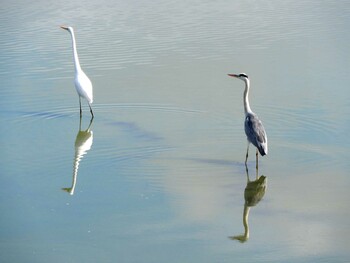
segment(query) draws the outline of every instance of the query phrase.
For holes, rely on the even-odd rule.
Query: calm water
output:
[[[349,159],[350,100],[349,1],[341,1],[173,1],[102,0],[97,1],[28,1],[4,1],[0,10],[1,145],[0,158],[0,262],[348,262],[350,258]],[[243,82],[230,78],[225,74],[246,72],[251,78],[251,106],[263,121],[269,137],[269,156],[261,158],[258,176],[265,175],[256,181],[254,152],[252,147],[248,164],[250,181],[248,185],[244,162],[246,143],[243,127]],[[95,118],[89,127],[90,115],[86,106],[80,124],[78,99],[73,84],[73,66],[70,35],[58,26],[62,24],[75,26],[81,65],[93,82]]]

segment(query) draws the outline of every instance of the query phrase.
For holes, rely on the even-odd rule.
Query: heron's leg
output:
[[[79,99],[80,111],[80,118],[82,115],[82,111],[81,102],[81,98],[79,95]]]
[[[88,103],[90,110],[91,116],[92,114],[92,118],[93,120],[94,116],[90,103]]]
[[[247,183],[251,182],[250,181],[249,177],[249,173],[247,164],[245,164],[246,172],[247,179]]]
[[[256,172],[258,176],[258,148],[256,151]]]
[[[249,144],[250,144],[248,140],[247,149],[245,162],[245,166],[247,163],[248,156],[249,148]]]

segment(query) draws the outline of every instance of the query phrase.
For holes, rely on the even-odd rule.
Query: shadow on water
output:
[[[249,238],[249,224],[248,220],[249,216],[250,208],[258,204],[262,199],[265,194],[267,186],[267,180],[266,176],[262,175],[259,178],[258,173],[258,169],[256,169],[256,177],[254,181],[250,181],[248,167],[246,166],[247,183],[244,192],[244,201],[243,218],[244,234],[239,235],[231,237],[229,237],[233,240],[237,240],[241,242],[242,243],[246,242]]]
[[[91,118],[89,125],[86,130],[82,130],[81,126],[82,122],[82,118],[80,116],[79,129],[79,130],[76,136],[75,143],[74,148],[75,146],[75,153],[73,165],[73,172],[72,183],[71,187],[63,188],[61,189],[67,192],[71,195],[73,195],[75,190],[77,180],[79,164],[84,155],[90,150],[93,143],[93,133],[91,129],[92,124],[93,122],[93,118]]]

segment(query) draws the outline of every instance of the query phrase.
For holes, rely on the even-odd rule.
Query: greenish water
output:
[[[350,183],[348,154],[350,121],[349,63],[349,5],[348,1],[272,1],[265,3],[258,1],[104,1],[94,2],[66,1],[36,1],[32,4],[21,1],[5,1],[0,10],[0,75],[2,87],[0,92],[1,142],[0,159],[0,262],[348,262],[350,258],[349,187]],[[258,176],[265,175],[256,183],[255,158],[252,146],[248,164],[250,183],[244,165],[246,142],[243,125],[243,82],[230,78],[225,74],[247,72],[251,80],[250,105],[263,121],[269,140],[269,155],[260,159]],[[63,24],[75,27],[80,63],[94,85],[94,119],[90,126],[90,114],[85,103],[81,123],[79,117],[79,104],[73,82],[74,73],[70,35],[58,27]]]

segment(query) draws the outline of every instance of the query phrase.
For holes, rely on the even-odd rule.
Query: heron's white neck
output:
[[[245,115],[249,114],[247,113],[252,113],[252,110],[251,110],[248,97],[249,93],[250,83],[249,79],[245,79],[245,88],[243,97],[244,107]]]
[[[80,63],[79,60],[76,46],[76,42],[75,38],[74,31],[69,31],[71,35],[72,41],[73,53],[75,68],[76,72],[81,71]]]

